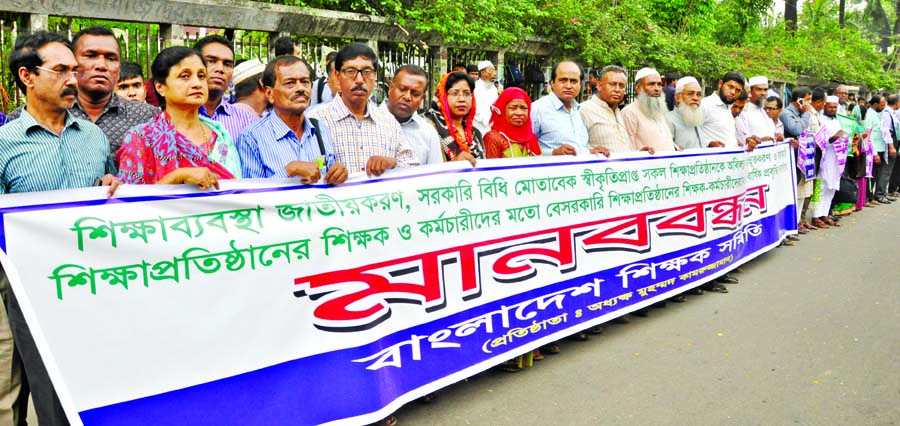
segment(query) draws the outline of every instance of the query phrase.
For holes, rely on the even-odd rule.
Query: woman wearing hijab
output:
[[[532,129],[530,116],[531,102],[530,97],[523,89],[512,87],[504,90],[500,96],[491,108],[491,130],[484,137],[484,144],[487,158],[507,158],[537,156],[541,156],[541,150],[537,138]]]
[[[472,124],[476,107],[473,95],[475,83],[467,74],[460,72],[446,74],[439,83],[437,97],[438,102],[434,105],[437,109],[433,108],[425,114],[437,131],[441,139],[441,147],[446,161],[468,160],[474,165],[476,159],[485,158],[482,136],[479,130],[474,128]]]

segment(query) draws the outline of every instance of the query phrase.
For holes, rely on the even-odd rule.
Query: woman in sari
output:
[[[491,107],[491,130],[484,137],[484,144],[487,158],[504,158],[540,156],[541,150],[537,138],[532,129],[530,116],[531,102],[530,97],[523,89],[512,87],[504,90],[500,96]]]
[[[219,179],[241,178],[241,171],[239,155],[228,133],[221,124],[201,116],[198,111],[208,98],[207,73],[205,64],[198,51],[185,47],[171,47],[160,52],[151,66],[153,83],[163,111],[148,122],[133,128],[126,133],[122,145],[117,154],[119,165],[119,179],[125,184],[194,184],[203,190],[219,186]]]
[[[436,129],[441,139],[441,147],[446,161],[456,161],[463,160],[470,161],[474,167],[476,159],[485,159],[482,136],[479,130],[472,126],[476,108],[473,92],[475,83],[467,74],[460,72],[446,74],[438,84],[437,102],[425,115]]]

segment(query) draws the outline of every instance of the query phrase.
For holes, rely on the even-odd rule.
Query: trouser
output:
[[[26,425],[28,397],[28,388],[27,383],[24,379],[24,374],[21,357],[16,349],[7,313],[9,284],[5,274],[0,268],[0,425],[21,426]]]
[[[881,163],[874,165],[873,173],[873,177],[870,184],[873,190],[869,198],[870,199],[880,200],[885,198],[888,193],[888,186],[891,176],[893,164],[885,164],[886,153],[882,152],[875,154],[881,157]]]
[[[856,203],[855,208],[859,210],[863,209],[866,203],[867,197],[867,180],[864,176],[863,178],[857,178],[856,180],[858,188],[858,198]]]
[[[832,189],[827,189],[823,181],[821,185],[820,190],[819,201],[816,205],[816,207],[813,212],[813,217],[817,218],[822,217],[829,216],[831,209],[831,203],[836,192],[836,190]]]
[[[900,191],[900,161],[897,160],[900,159],[900,156],[893,158],[891,169],[891,174],[888,187],[890,193]]]
[[[11,288],[9,292],[10,300],[8,312],[10,327],[23,362],[39,424],[55,426],[68,426],[69,424],[43,361],[39,353],[29,328],[25,320],[18,302]]]
[[[805,177],[801,176],[798,181],[796,195],[797,193],[798,224],[805,222],[810,202],[810,198],[812,195],[812,190],[813,182],[805,179]]]

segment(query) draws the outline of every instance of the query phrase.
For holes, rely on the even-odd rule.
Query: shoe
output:
[[[725,275],[716,279],[717,284],[718,283],[727,284],[738,284],[739,280],[730,276],[726,275]]]
[[[708,288],[709,291],[714,292],[723,293],[727,293],[729,292],[726,286],[719,284],[716,283],[714,284]]]
[[[794,243],[790,240],[786,238],[780,242],[779,246],[794,246]]]
[[[807,230],[801,230],[803,229],[799,230],[798,229],[798,233],[802,235],[805,235],[809,233],[809,231]]]
[[[880,204],[891,204],[891,200],[890,202],[887,198],[880,198],[882,199],[877,199],[876,202]]]
[[[549,344],[544,346],[540,348],[541,352],[547,354],[558,354],[562,351],[561,350],[560,346],[556,343],[551,343]]]
[[[895,191],[888,194],[891,198],[892,197],[900,199],[900,191]]]
[[[686,302],[686,298],[681,294],[678,295],[668,299],[675,303],[682,303]]]
[[[895,197],[889,195],[885,197],[888,201],[893,202],[897,201],[898,199],[899,198]]]
[[[587,331],[587,333],[593,335],[597,335],[603,333],[603,327],[598,325],[590,328]]]
[[[633,315],[644,318],[648,317],[649,313],[649,309],[647,308],[643,308],[636,311],[632,312],[632,316]]]
[[[688,294],[695,295],[701,295],[705,293],[703,289],[699,287],[696,287],[692,289],[687,291],[686,293]]]
[[[578,332],[568,337],[569,340],[577,341],[582,342],[589,340],[590,338],[587,333],[583,332]]]
[[[614,319],[610,321],[611,323],[618,324],[626,324],[630,323],[630,319],[625,316],[621,316]]]
[[[868,201],[865,205],[865,207],[875,207],[879,204],[876,201],[872,200],[873,201]]]
[[[667,302],[665,301],[660,301],[662,302],[658,302],[650,306],[653,308],[659,309],[666,308],[667,304]]]

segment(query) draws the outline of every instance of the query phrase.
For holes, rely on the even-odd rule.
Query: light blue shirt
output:
[[[307,117],[305,120],[303,133],[299,138],[273,111],[261,119],[247,126],[238,138],[237,147],[241,158],[243,178],[288,178],[285,166],[292,161],[315,162],[318,157],[324,155],[327,170],[335,164],[335,157],[331,137],[326,128],[321,127],[315,128]],[[319,132],[326,152],[321,152],[315,132]]]
[[[869,108],[866,114],[864,125],[866,127],[872,127],[870,138],[874,152],[881,153],[886,150],[885,138],[882,132],[882,112],[878,112],[873,108]],[[890,138],[889,134],[886,138]]]
[[[61,134],[57,135],[41,125],[24,109],[20,117],[0,127],[0,193],[11,193],[32,192],[89,187],[94,185],[96,180],[108,173],[114,173],[114,168],[109,160],[109,144],[105,135],[99,127],[85,120],[75,118],[70,111],[66,113],[65,126]]]
[[[574,147],[578,155],[585,155],[590,153],[588,133],[579,112],[580,106],[573,100],[571,110],[567,111],[563,103],[552,91],[550,94],[532,103],[531,117],[533,130],[538,139],[543,155],[552,155],[552,150],[560,147],[564,144],[568,144]]]

